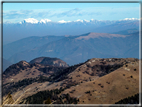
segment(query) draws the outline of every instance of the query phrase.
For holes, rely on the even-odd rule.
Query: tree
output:
[[[45,104],[51,104],[51,100],[48,96],[48,99],[43,102]]]

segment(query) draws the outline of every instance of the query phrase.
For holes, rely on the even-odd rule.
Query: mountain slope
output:
[[[45,82],[50,80],[49,77],[54,74],[63,69],[65,69],[68,65],[67,66],[65,62],[64,62],[59,59],[51,58],[44,58],[44,61],[48,60],[46,59],[50,60],[50,63],[46,64],[34,63],[31,64],[25,61],[21,61],[17,63],[12,65],[5,70],[5,72],[3,72],[3,86],[4,90],[3,91],[3,95],[5,95],[9,93],[10,92],[15,93],[13,92],[17,92],[20,89],[30,85],[36,82],[39,83]],[[57,63],[52,63],[55,62]]]
[[[112,34],[118,34],[127,35],[138,32],[139,30],[140,29],[132,28],[134,29],[130,29],[119,31],[120,32],[115,32]]]
[[[79,99],[79,104],[114,104],[120,100],[136,94],[139,92],[139,60],[134,58],[102,58],[104,59],[98,58],[92,58],[94,59],[90,59],[83,63],[66,68],[62,69],[53,69],[53,70],[52,74],[48,74],[51,72],[50,68],[48,72],[38,71],[43,76],[43,72],[45,77],[50,77],[47,79],[42,77],[36,78],[33,77],[21,78],[18,73],[14,76],[9,75],[6,82],[2,85],[5,90],[11,89],[9,90],[13,90],[12,95],[14,100],[15,100],[19,97],[20,97],[18,103],[25,103],[32,102],[36,103],[35,101],[36,99],[31,97],[37,96],[42,97],[42,101],[39,102],[44,102],[45,98],[46,98],[44,92],[49,92],[53,93],[55,88],[57,92],[52,95],[55,97],[50,97],[50,100],[51,99],[58,104],[61,102],[69,103],[65,101],[64,97],[62,97],[67,95],[67,96],[71,98],[74,98]],[[23,76],[22,72],[27,72],[31,73],[33,68],[36,72],[40,68],[44,69],[44,66],[47,70],[50,66],[45,66],[38,64],[35,63],[32,68],[25,68],[27,67],[26,66],[31,65],[30,64],[24,61],[20,61],[16,66],[23,65],[20,67],[24,70],[19,72]],[[57,103],[56,100],[57,97],[55,96],[58,92],[58,98],[60,95],[61,100]],[[17,75],[21,80],[17,82],[17,79],[14,79]],[[12,78],[14,82],[13,84],[11,81]],[[5,77],[3,81],[6,81]],[[34,68],[35,66],[37,70]],[[12,72],[12,69],[11,71],[8,72]],[[24,68],[22,66],[26,67]],[[15,69],[15,67],[12,68]],[[19,96],[21,96],[22,93],[22,97]],[[6,90],[5,93],[7,92]],[[30,100],[33,99],[35,100]]]
[[[3,56],[6,60],[7,59],[13,55],[19,52],[20,52],[30,49],[36,49],[38,47],[53,41],[55,41],[63,38],[65,36],[45,36],[41,37],[35,36],[31,36],[33,37],[29,37],[22,39],[19,40],[8,44],[3,46]]]
[[[128,62],[126,64],[124,63],[123,67],[121,67],[108,74],[103,76],[99,78],[92,79],[86,82],[84,81],[79,84],[75,86],[65,90],[62,94],[70,93],[70,96],[79,98],[79,104],[113,104],[118,101],[129,96],[131,96],[137,94],[139,91],[139,64],[138,60],[132,59],[126,59]],[[80,73],[80,76],[76,77],[73,74],[69,74],[75,77],[71,77],[73,78],[81,78],[82,76],[81,72],[82,72],[83,69],[78,72],[78,76]],[[116,62],[118,61],[118,63],[120,59],[117,59]],[[90,62],[93,61],[92,59]],[[105,58],[104,60],[106,60]],[[78,80],[77,81],[78,83]]]
[[[104,33],[88,33],[88,34],[77,36],[70,37],[66,37],[62,39],[48,43],[40,47],[35,48],[37,49],[32,49],[17,53],[9,58],[10,61],[14,63],[19,62],[17,61],[24,60],[29,61],[37,57],[43,56],[56,57],[57,57],[63,60],[69,64],[70,65],[72,65],[86,61],[86,60],[94,57],[97,58],[104,58],[119,57],[117,58],[123,57],[121,58],[128,57],[132,57],[136,58],[140,57],[138,56],[139,36],[138,34],[128,35],[110,34]],[[130,55],[129,51],[133,52]],[[134,49],[137,51],[130,51]]]
[[[101,27],[95,28],[94,31],[99,33],[103,33],[101,32],[105,33],[109,33],[118,32],[129,29],[136,29],[134,28],[139,29],[139,21],[131,21],[133,22],[129,21],[131,22],[127,21],[120,21],[119,23],[119,21],[113,24],[109,25],[108,25]]]
[[[65,68],[69,66],[63,61],[58,58],[57,58],[42,57],[34,59],[29,63],[25,61],[21,61],[8,67],[3,73],[3,77],[4,81],[3,81],[4,83],[17,81],[27,78],[35,78],[35,77],[43,75],[48,77],[49,76],[59,70]],[[36,62],[39,60],[41,59],[43,60],[39,63]],[[10,78],[12,79],[9,79]]]
[[[51,65],[61,67],[68,67],[68,64],[67,66],[66,62],[63,61],[58,58],[42,57],[38,57],[40,58],[36,58],[30,61],[29,63],[33,64],[34,63],[39,63],[45,65]]]

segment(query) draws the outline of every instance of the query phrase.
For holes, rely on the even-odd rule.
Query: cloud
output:
[[[74,17],[90,15],[99,15],[102,13],[98,12],[94,12],[83,9],[75,8],[71,9],[46,9],[30,10],[21,10],[15,11],[17,10],[5,11],[3,13],[3,18],[6,19],[15,19],[19,18],[19,19],[21,18],[25,19],[30,17],[35,18],[40,18],[38,19],[46,18],[44,19],[48,18],[52,18],[54,17],[58,18],[61,17],[59,18],[64,17]]]
[[[51,16],[53,12],[52,10],[34,10],[31,15],[31,17],[40,18],[47,18]]]
[[[52,17],[61,17],[59,18],[64,17],[81,17],[88,16],[92,16],[97,15],[95,16],[102,15],[102,13],[101,12],[97,12],[93,10],[91,10],[89,11],[84,9],[83,11],[83,9],[75,8],[73,9],[68,10],[64,11],[66,10],[62,11],[62,10],[54,13],[54,14],[50,16]]]
[[[81,15],[81,10],[79,8],[76,8],[68,10],[64,11],[66,10],[62,10],[55,12],[52,16],[52,17],[56,17],[54,16],[59,17],[68,17],[77,16]]]
[[[4,11],[3,14],[3,18],[6,19],[10,19],[23,18],[23,19],[31,17],[38,18],[43,18],[47,16],[49,13],[50,15],[50,11],[46,10],[23,10],[15,11],[11,10],[13,11]]]
[[[13,11],[7,11],[5,12],[4,10],[3,14],[3,18],[6,19],[13,19],[22,17],[25,18],[25,17],[30,15],[33,11],[31,10],[25,10],[15,11],[11,10]]]
[[[117,7],[112,9],[112,7],[97,7],[79,8],[59,8],[57,9],[53,7],[52,9],[45,9],[27,10],[18,10],[4,11],[3,13],[3,17],[4,21],[13,21],[17,22],[18,19],[19,21],[19,22],[24,19],[31,18],[35,18],[39,20],[42,19],[52,19],[53,21],[62,20],[70,20],[72,21],[78,19],[92,19],[92,18],[100,20],[107,20],[122,19],[126,17],[131,17],[138,16],[139,14],[138,10],[139,8],[135,7],[137,8],[125,7],[126,8]]]

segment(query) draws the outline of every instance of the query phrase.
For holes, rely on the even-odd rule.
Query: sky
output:
[[[92,20],[90,19],[99,20],[121,20],[127,18],[139,18],[140,10],[139,12],[140,6],[140,4],[138,3],[3,3],[3,22],[10,22],[15,23],[23,21],[24,19],[33,18],[38,20],[39,21],[42,19],[48,19],[52,21],[59,21],[63,20],[68,21],[74,21],[79,19],[84,20]]]

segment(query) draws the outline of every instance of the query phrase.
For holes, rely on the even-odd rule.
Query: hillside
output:
[[[138,93],[139,91],[139,63],[134,61],[123,65],[123,67],[121,67],[108,74],[101,77],[84,83],[84,82],[79,84],[78,86],[74,87],[71,88],[64,91],[63,93],[70,93],[72,97],[76,97],[79,98],[80,101],[79,104],[112,104],[120,100],[129,96],[131,96]],[[73,90],[76,90],[72,92],[74,93],[71,93],[72,89]]]
[[[64,36],[56,36],[48,35],[50,36],[45,36],[41,37],[35,36],[24,38],[13,42],[5,45],[3,47],[3,56],[6,60],[7,59],[13,55],[19,52],[25,51],[29,49],[33,49],[33,50],[40,46],[41,46],[50,42],[58,40],[64,38]],[[22,59],[19,61],[23,60],[25,59]]]
[[[32,63],[37,63],[45,65],[51,65],[61,67],[68,67],[68,65],[66,64],[67,63],[63,61],[58,58],[42,57],[38,57],[40,58],[36,58],[30,61],[29,63],[34,64]]]
[[[112,57],[119,58],[129,58],[127,57],[138,58],[139,56],[139,33],[137,33],[129,35],[109,34],[107,33],[96,33],[93,32],[82,35],[65,37],[59,40],[48,43],[36,48],[33,48],[25,51],[19,52],[18,52],[10,57],[8,60],[14,63],[16,63],[22,60],[26,60],[28,62],[35,58],[42,56],[51,57],[57,57],[61,59],[70,65],[73,65],[84,62],[85,61],[88,59],[94,58],[114,58]]]
[[[28,62],[25,61],[21,61],[8,67],[3,73],[3,77],[4,81],[2,82],[6,83],[8,79],[8,81],[10,82],[11,81],[13,82],[25,79],[26,78],[34,78],[38,76],[45,75],[43,76],[48,76],[54,73],[60,69],[62,69],[68,67],[68,65],[63,61],[58,58],[41,57],[40,57],[35,59],[34,59],[28,63]],[[8,78],[13,78],[11,79]]]
[[[17,103],[21,103],[25,104],[29,103],[33,104],[34,103],[39,104],[43,103],[48,99],[45,95],[50,95],[50,99],[53,104],[64,104],[64,103],[68,104],[72,103],[76,104],[114,104],[122,99],[133,96],[134,95],[138,93],[139,93],[139,60],[134,58],[92,58],[94,59],[90,59],[85,62],[72,66],[64,68],[46,65],[46,66],[42,64],[36,63],[34,63],[30,69],[31,64],[24,61],[20,62],[16,65],[12,65],[17,67],[17,68],[13,67],[12,67],[8,69],[12,69],[16,70],[22,63],[22,66],[19,68],[24,68],[20,72],[12,76],[9,72],[13,72],[14,71],[13,70],[5,72],[4,71],[3,77],[4,75],[3,82],[3,88],[5,88],[5,93],[3,97],[4,99],[10,90],[11,94],[14,100],[18,99]],[[42,98],[42,100],[38,102],[36,98],[40,97]],[[27,73],[29,73],[25,78],[21,78]],[[47,72],[44,72],[43,68],[45,68]],[[33,70],[37,71],[36,72],[32,72]],[[31,73],[35,74],[31,76]],[[19,76],[22,75],[21,77]]]

